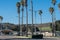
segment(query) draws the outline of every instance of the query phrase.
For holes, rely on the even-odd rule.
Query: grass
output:
[[[8,39],[13,38],[19,38],[17,39],[24,38],[32,38],[32,36],[30,34],[28,37],[24,36],[0,36],[0,39],[5,39],[10,38]]]
[[[39,30],[45,31],[43,30],[48,31],[46,30],[50,31],[51,31],[51,28],[49,27],[42,27],[44,28],[39,28]]]
[[[16,38],[32,38],[31,34],[30,36],[29,34],[28,37],[24,36],[16,36]]]

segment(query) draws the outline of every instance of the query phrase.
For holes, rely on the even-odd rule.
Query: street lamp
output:
[[[19,27],[19,31],[18,34],[19,32],[18,36],[20,36],[20,30],[21,32],[20,27],[20,2],[17,2],[16,6],[17,6],[18,17]]]

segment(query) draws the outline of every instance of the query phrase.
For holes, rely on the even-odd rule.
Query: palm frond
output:
[[[49,10],[51,14],[54,12],[54,8],[52,7],[50,7]]]
[[[52,0],[52,4],[55,5],[56,4],[56,0]]]
[[[3,18],[4,17],[0,16],[0,19],[3,20]]]
[[[58,5],[59,9],[60,7],[60,2]]]
[[[42,14],[42,10],[39,10],[39,14],[41,15]]]

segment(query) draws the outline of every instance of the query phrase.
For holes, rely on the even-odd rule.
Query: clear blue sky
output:
[[[11,23],[18,24],[18,17],[16,5],[17,2],[21,0],[0,0],[0,16],[3,16],[3,23],[7,22]],[[53,6],[51,2],[51,0],[33,0],[33,5],[34,3],[33,7],[34,5],[34,12],[36,9],[36,11],[41,9],[43,11],[42,18],[42,22],[45,23],[51,22],[51,15],[49,11],[49,7],[52,6]],[[60,0],[57,0],[57,2],[55,6],[56,19],[56,20],[60,20],[60,15],[58,7],[58,5],[57,5],[60,1]],[[28,0],[28,10],[29,18],[28,16],[29,20],[28,18],[28,23],[31,24],[31,12],[29,11],[30,7],[30,0]],[[36,15],[37,17],[36,23],[39,24],[40,22],[40,18],[39,20],[40,16],[38,15],[38,11]],[[24,11],[24,24],[26,23],[26,19],[25,16],[26,18],[26,13]],[[22,13],[21,12],[21,14],[22,14]],[[35,18],[34,17],[34,19],[35,19]],[[21,21],[22,21],[22,20],[21,19]]]

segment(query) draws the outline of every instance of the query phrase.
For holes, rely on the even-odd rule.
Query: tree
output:
[[[49,9],[50,14],[51,12],[52,18],[52,32],[53,34],[55,30],[54,29],[53,21],[54,23],[53,19],[53,15],[54,9],[55,8],[51,7]],[[54,37],[54,34],[53,35]]]
[[[2,23],[3,18],[4,17],[0,16],[0,23]]]
[[[21,32],[23,29],[22,28],[23,27],[23,17],[25,17],[23,15],[24,14],[24,6],[26,6],[24,5],[24,0],[21,0],[21,6],[22,6],[22,27],[21,27]],[[22,35],[24,35],[22,34]],[[22,32],[23,33],[23,32]]]
[[[39,10],[39,14],[41,15],[42,14],[42,10]]]
[[[0,16],[0,23],[2,23],[3,18],[4,17]],[[1,26],[1,31],[2,29],[2,24]],[[2,35],[2,32],[1,33]]]
[[[0,16],[0,22],[4,19],[2,18],[4,17]]]
[[[52,4],[55,5],[56,4],[56,0],[52,0]]]
[[[56,31],[60,31],[60,20],[59,20],[57,21],[56,22]]]
[[[22,0],[22,5],[26,7],[26,36],[28,36],[28,11],[27,0]]]
[[[41,18],[41,25],[42,23],[42,10],[39,10],[39,14]]]
[[[51,14],[52,15],[54,11],[54,9],[55,8],[51,7],[50,6],[49,11]]]
[[[17,2],[16,7],[17,5],[18,15],[19,27],[20,28],[20,2]],[[20,35],[20,30],[19,31],[19,37]]]
[[[56,16],[54,11],[54,29],[55,31],[56,22],[55,24],[56,18]],[[56,0],[52,0],[52,4],[53,4],[55,10],[55,8]],[[56,33],[55,32],[55,34],[56,34]]]
[[[39,12],[41,23],[41,27],[42,25],[42,10],[39,10]]]
[[[34,26],[33,23],[33,1],[31,0],[31,7],[32,19],[32,26],[31,31],[32,29],[32,36],[33,34],[33,30]]]
[[[58,7],[60,10],[60,4],[59,2]]]

